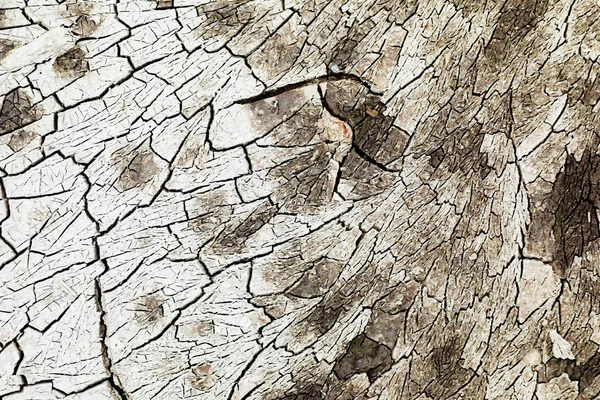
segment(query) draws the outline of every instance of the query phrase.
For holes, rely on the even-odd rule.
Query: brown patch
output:
[[[201,337],[202,336],[206,336],[214,333],[214,322],[211,320],[202,320],[204,321],[199,321],[194,325],[193,330],[195,334]]]
[[[437,149],[428,154],[430,158],[429,159],[429,164],[434,168],[438,168],[441,164],[445,156],[444,151],[442,147],[441,147]]]
[[[543,255],[551,259],[554,272],[562,278],[566,277],[575,257],[582,255],[585,247],[596,239],[600,237],[596,208],[600,206],[600,157],[586,150],[578,163],[572,155],[568,155],[563,169],[557,176],[551,190],[533,201],[541,203],[541,207],[532,208],[532,221],[528,230],[528,247],[537,248],[539,243],[550,243],[550,246],[542,247],[548,254]],[[548,231],[547,226],[552,226],[552,232]]]
[[[321,335],[326,333],[334,326],[342,312],[342,308],[340,307],[333,308],[321,306],[319,306],[311,313],[307,320],[308,325],[317,330]]]
[[[210,364],[202,364],[204,365],[200,365],[193,368],[193,373],[197,375],[205,375],[211,372],[212,368]]]
[[[163,9],[169,9],[174,7],[174,1],[172,0],[157,0],[157,4],[156,9],[160,10]]]
[[[384,115],[386,107],[380,100],[380,96],[370,94],[366,88],[354,81],[341,81],[328,84],[325,100],[329,108],[336,116],[349,124],[354,132],[353,140],[357,153],[370,162],[384,169],[399,170],[402,164],[401,160],[409,139],[409,135],[397,127],[393,125],[394,118]]]
[[[88,70],[88,64],[85,59],[86,53],[84,50],[78,47],[74,47],[55,59],[53,64],[53,68],[56,74],[61,77],[67,77],[78,78],[85,75]]]
[[[304,89],[295,89],[286,91],[278,95],[253,102],[247,105],[251,115],[250,121],[254,130],[259,131],[268,130],[272,127],[274,123],[281,122],[287,118],[284,117],[291,117],[293,112],[297,110],[308,115],[304,116],[315,119],[313,115],[315,110],[311,109],[310,104],[306,104],[307,100]]]
[[[277,208],[268,201],[266,201],[261,204],[247,217],[235,226],[227,229],[215,239],[215,244],[219,247],[230,249],[236,249],[243,245],[250,237],[261,229],[264,225],[268,223],[273,216],[277,213]]]
[[[248,63],[261,80],[266,81],[273,81],[289,71],[296,65],[302,51],[307,35],[305,31],[299,29],[295,23],[296,19],[293,18],[280,28],[258,49],[248,56]]]
[[[74,2],[67,3],[66,7],[67,15],[70,16],[75,16],[88,15],[93,7],[93,2],[87,1],[78,1]]]
[[[600,180],[600,157],[592,155],[588,149],[584,154],[581,161],[577,163],[573,155],[568,155],[563,172],[559,173],[556,180],[549,200],[554,206],[554,212],[555,222],[553,226],[553,231],[556,242],[553,257],[553,267],[560,277],[566,276],[568,268],[572,265],[575,256],[582,256],[583,248],[589,243],[600,237],[597,217],[594,205],[600,200],[598,197]]]
[[[250,0],[216,0],[196,7],[198,16],[203,17],[203,22],[193,31],[197,36],[205,41],[224,42],[232,38],[239,32],[241,28],[263,14],[263,12],[257,4]]]
[[[353,148],[344,160],[343,165],[341,179],[353,184],[352,191],[348,194],[344,193],[345,198],[354,200],[367,198],[381,193],[391,186],[397,178],[395,174],[385,171],[362,158]]]
[[[434,398],[447,398],[458,391],[462,387],[473,377],[474,373],[472,370],[468,370],[462,367],[463,360],[461,359],[462,351],[466,342],[466,337],[460,337],[456,333],[469,328],[462,326],[459,327],[448,327],[445,329],[450,331],[450,337],[441,339],[442,345],[433,349],[429,357],[426,361],[432,366],[435,377],[433,381],[428,387],[426,391],[427,395]],[[432,343],[437,344],[436,338],[431,338]]]
[[[24,148],[36,138],[37,136],[35,133],[23,130],[21,130],[12,134],[8,144],[12,151],[17,152],[21,151]]]
[[[376,342],[362,334],[358,336],[351,341],[347,350],[343,357],[337,361],[333,371],[342,379],[350,379],[354,374],[366,373],[370,381],[374,380],[386,371],[390,369],[393,362],[391,356],[391,350],[387,347]]]
[[[438,376],[443,376],[457,365],[461,355],[461,346],[458,337],[452,336],[443,346],[434,348],[430,356],[431,363],[432,363]]]
[[[88,16],[86,15],[82,15],[76,20],[71,31],[75,34],[84,37],[88,37],[92,35],[98,27],[98,23]]]
[[[160,170],[160,168],[156,160],[156,155],[149,149],[135,152],[133,157],[127,165],[119,177],[115,185],[116,189],[122,192],[145,184],[151,181]],[[120,158],[124,156],[119,152],[114,155],[113,159],[120,162]]]
[[[211,374],[212,370],[212,365],[208,364],[202,364],[192,368],[192,375],[189,379],[190,385],[196,389],[203,390],[207,390],[211,388],[215,382],[215,377]]]
[[[311,383],[309,384],[297,384],[298,388],[294,389],[292,394],[288,394],[278,400],[324,400],[323,391],[323,384]]]
[[[600,353],[596,353],[588,360],[582,363],[574,364],[576,363],[570,364],[572,368],[566,368],[570,379],[579,381],[579,390],[582,394],[588,387],[592,385],[598,376],[600,376]],[[595,391],[599,391],[597,387]]]
[[[400,332],[404,329],[404,325],[406,317],[406,313],[390,314],[380,310],[375,310],[372,314],[368,325],[365,330],[365,334],[371,339],[391,349],[394,348]]]
[[[10,51],[16,47],[17,47],[15,43],[5,39],[0,39],[0,60],[1,60],[7,56]]]
[[[598,376],[600,376],[600,353],[596,353],[584,362],[579,361],[559,359],[553,357],[544,364],[538,373],[538,382],[542,383],[546,383],[553,379],[558,377],[564,373],[568,374],[570,381],[579,381],[579,389],[580,393],[584,393],[587,388],[592,385]]]
[[[351,68],[353,62],[362,58],[363,54],[357,54],[356,48],[367,36],[375,27],[375,22],[370,18],[363,21],[355,21],[341,41],[338,42],[333,52],[329,68],[344,71]],[[376,10],[370,10],[375,14],[376,14]]]
[[[338,146],[334,143],[326,143],[322,142],[315,146],[313,151],[302,154],[274,168],[269,172],[269,176],[277,178],[284,178],[287,182],[282,192],[276,197],[285,199],[286,206],[291,210],[298,210],[306,206],[321,206],[328,203],[332,198],[335,187],[335,177],[337,173],[337,164],[330,162]],[[332,172],[331,168],[335,168]]]
[[[378,308],[392,315],[400,313],[409,309],[420,289],[420,284],[414,281],[400,284],[384,298],[378,303]]]
[[[315,264],[313,268],[304,273],[300,281],[289,290],[289,293],[296,296],[306,298],[310,298],[324,295],[335,282],[343,266],[340,262],[324,258]]]
[[[85,38],[91,36],[97,29],[100,24],[89,15],[93,8],[93,2],[87,1],[79,1],[77,2],[67,4],[67,9],[65,16],[70,18],[77,17],[71,29],[72,33]],[[102,16],[100,14],[97,18],[101,20]]]
[[[322,112],[322,107],[319,105],[314,105],[309,101],[304,104],[300,110],[296,112],[293,116],[275,127],[269,135],[259,141],[259,145],[288,146],[307,146],[318,133],[318,125]],[[290,108],[283,107],[292,107],[291,110],[297,109],[299,104],[307,100],[300,95],[296,95],[297,91],[292,90],[274,98],[272,101],[262,101],[250,104],[252,115],[251,124],[261,124],[261,120],[278,115],[282,120],[284,112],[289,112]]]
[[[509,0],[504,5],[500,13],[500,16],[490,42],[485,51],[486,55],[496,62],[514,58],[519,53],[514,50],[529,32],[533,30],[544,15],[548,8],[548,0],[527,0],[523,1],[515,0]]]
[[[41,109],[36,105],[32,105],[32,100],[25,90],[18,88],[8,93],[4,99],[0,113],[0,134],[7,133],[23,127],[40,119],[43,115]]]
[[[135,313],[135,319],[139,324],[150,325],[156,322],[164,317],[164,310],[163,306],[164,298],[161,294],[155,294],[148,296],[144,297],[140,302],[136,304]]]
[[[454,5],[458,11],[462,12],[463,16],[467,18],[478,12],[481,8],[485,6],[486,2],[473,0],[450,0]]]

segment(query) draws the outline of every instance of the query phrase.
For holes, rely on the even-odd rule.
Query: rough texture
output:
[[[0,5],[0,283],[0,398],[8,400],[166,399],[247,400],[590,400],[600,398],[600,18],[600,2],[593,0],[97,0],[1,0]]]

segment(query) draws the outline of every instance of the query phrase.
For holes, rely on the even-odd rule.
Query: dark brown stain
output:
[[[313,329],[316,329],[321,335],[326,333],[334,326],[342,312],[343,311],[341,307],[334,308],[322,306],[318,306],[310,315],[307,320],[308,325]]]
[[[135,311],[135,319],[139,324],[150,325],[158,321],[164,317],[164,310],[163,306],[164,298],[162,295],[158,293],[142,298],[139,303],[136,304]]]
[[[157,5],[156,9],[160,10],[165,9],[169,9],[174,7],[174,1],[172,0],[157,0]]]
[[[351,181],[355,185],[352,190],[352,199],[365,199],[381,193],[391,186],[396,179],[396,175],[387,171],[383,171],[377,166],[369,162],[362,157],[353,149],[352,149],[344,160],[343,165],[341,179]]]
[[[328,203],[331,199],[333,195],[335,184],[335,179],[330,172],[330,166],[332,157],[338,145],[334,143],[328,143],[322,142],[315,146],[312,152],[309,151],[281,164],[269,171],[269,176],[276,178],[283,177],[287,182],[284,189],[286,193],[280,193],[283,200],[290,209],[299,209],[305,206],[320,206]]]
[[[323,392],[324,386],[323,384],[313,383],[305,383],[301,384],[296,384],[296,387],[292,391],[293,393],[285,395],[278,400],[324,400]]]
[[[482,1],[466,0],[451,0],[451,3],[455,6],[457,10],[463,14],[463,17],[468,18],[477,13],[481,8],[485,7],[486,3]]]
[[[56,59],[53,64],[53,68],[57,75],[64,77],[69,77],[78,78],[85,75],[88,70],[88,62],[85,60],[86,52],[79,47],[74,47],[58,57]]]
[[[397,127],[393,125],[394,118],[384,115],[386,107],[380,100],[380,96],[369,93],[365,87],[354,81],[341,81],[328,84],[325,100],[328,107],[334,115],[348,123],[353,128],[353,144],[360,155],[383,169],[396,170],[401,169],[401,160],[409,139],[409,135]]]
[[[571,381],[579,381],[579,390],[582,394],[586,389],[592,385],[592,384],[600,374],[600,353],[596,353],[589,359],[583,363],[579,364],[573,362],[568,365],[567,372]],[[596,392],[599,390],[596,387]]]
[[[247,105],[251,115],[250,121],[254,129],[258,131],[264,131],[268,127],[272,126],[274,121],[283,121],[285,116],[290,117],[293,110],[301,110],[305,109],[309,118],[315,110],[311,109],[310,105],[304,104],[307,100],[303,88],[299,89],[289,90],[275,96],[252,102]],[[312,120],[316,121],[312,115]]]
[[[252,235],[260,230],[264,225],[268,223],[277,212],[277,207],[273,205],[270,201],[264,201],[249,215],[243,220],[232,227],[228,228],[215,239],[215,245],[218,247],[235,251],[247,241]]]
[[[366,373],[371,382],[391,368],[392,364],[391,350],[387,347],[376,342],[367,337],[363,333],[351,341],[345,354],[336,363],[334,367],[334,371],[341,379],[348,379],[357,374]]]
[[[334,69],[344,71],[353,65],[352,63],[361,58],[363,54],[356,54],[356,49],[360,42],[364,40],[371,31],[375,28],[375,24],[372,19],[367,19],[363,21],[355,21],[345,36],[336,45],[333,50],[330,65],[330,69]],[[375,13],[377,11],[371,10]]]
[[[341,262],[324,258],[315,263],[313,267],[304,273],[301,279],[287,292],[295,296],[305,298],[311,298],[321,296],[327,293],[329,289],[336,281],[342,269],[343,265]]]
[[[78,17],[74,24],[72,28],[72,32],[77,35],[83,37],[88,37],[92,35],[96,31],[98,27],[98,23],[96,23],[93,19],[86,15],[81,15],[83,16]]]
[[[438,376],[442,376],[447,373],[450,367],[455,367],[461,356],[461,348],[458,336],[451,336],[450,340],[446,342],[443,346],[434,348],[430,355],[430,359]]]
[[[213,39],[225,39],[233,37],[241,28],[252,21],[260,15],[259,9],[257,11],[256,3],[250,0],[218,0],[201,5],[196,8],[198,16],[202,17],[205,20],[194,31],[197,36],[206,41]]]
[[[1,60],[7,56],[10,51],[16,47],[17,47],[15,43],[11,41],[4,39],[0,39],[0,60]]]
[[[554,272],[562,278],[567,277],[575,256],[581,256],[586,246],[600,237],[596,209],[600,204],[600,158],[588,149],[584,151],[580,161],[576,160],[573,155],[568,155],[564,167],[558,174],[550,192],[537,200],[544,206],[532,209],[532,220],[528,230],[528,240],[532,242],[530,246],[536,246],[536,242],[542,242],[551,243],[545,255],[551,259]],[[549,225],[553,228],[551,232],[544,227]]]
[[[434,168],[438,168],[441,164],[443,160],[445,155],[444,151],[442,147],[439,148],[429,153],[428,156],[430,157],[428,163]]]
[[[8,144],[12,151],[17,152],[21,151],[24,148],[38,136],[34,133],[29,131],[24,130],[20,130],[12,134]]]
[[[479,182],[483,181],[493,170],[488,165],[487,155],[480,152],[485,135],[480,124],[475,124],[466,128],[458,129],[449,133],[449,139],[445,140],[442,147],[444,156],[440,162],[445,164],[450,173],[454,173],[458,171],[466,174],[475,173]],[[443,170],[439,170],[441,174],[447,174]]]
[[[428,386],[426,392],[428,396],[437,399],[446,399],[452,396],[472,378],[475,373],[471,370],[466,369],[461,366],[463,360],[461,359],[462,351],[466,342],[466,337],[461,337],[455,334],[466,328],[464,327],[447,327],[454,332],[447,338],[441,340],[442,345],[433,349],[427,361],[433,366],[433,370],[435,374],[435,378],[432,383]],[[436,343],[436,339],[432,338],[433,343]]]
[[[126,154],[124,155],[118,152],[113,155],[113,162],[119,162],[124,157],[131,157],[131,159],[122,172],[115,184],[115,188],[121,192],[126,191],[145,184],[152,180],[157,173],[160,172],[160,168],[156,161],[156,155],[149,149],[136,151],[131,154]]]
[[[202,364],[196,366],[192,368],[192,376],[188,378],[190,385],[195,388],[201,390],[206,390],[211,388],[214,383],[214,379],[212,374],[213,370],[213,366],[210,364]]]
[[[545,383],[566,373],[571,381],[577,381],[579,385],[579,392],[582,393],[589,387],[600,374],[600,353],[596,353],[591,357],[583,362],[572,360],[558,359],[553,357],[544,364],[538,373],[538,382]]]
[[[25,90],[20,88],[18,88],[9,92],[5,97],[0,110],[0,134],[7,133],[23,127],[42,118],[43,114],[39,106],[32,104],[32,100]]]
[[[600,158],[592,154],[587,149],[581,161],[577,163],[573,155],[568,155],[563,172],[559,173],[553,187],[549,201],[554,203],[554,210],[555,222],[553,226],[553,231],[556,242],[553,258],[553,267],[560,277],[565,277],[568,269],[572,264],[575,256],[582,256],[583,248],[589,243],[600,237],[597,217],[594,204],[598,202],[598,184],[600,180]]]
[[[195,334],[199,336],[206,336],[214,333],[214,322],[211,320],[201,320],[203,321],[199,321],[195,324],[193,329]]]
[[[526,35],[535,28],[546,12],[548,8],[548,0],[526,0],[522,1],[514,0],[508,0],[503,6],[500,12],[500,16],[490,42],[485,51],[486,55],[496,62],[506,62],[513,58],[519,54],[515,50]]]

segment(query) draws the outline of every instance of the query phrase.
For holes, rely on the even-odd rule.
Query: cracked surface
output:
[[[0,11],[0,398],[8,400],[168,399],[247,400],[583,400],[600,398],[600,40],[600,2],[589,0],[430,0],[94,0],[1,0]]]

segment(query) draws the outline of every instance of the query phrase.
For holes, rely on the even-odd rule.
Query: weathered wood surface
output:
[[[0,0],[0,221],[0,397],[7,400],[198,399],[264,400],[596,399],[600,392],[600,135],[600,3],[595,0],[107,0]]]

